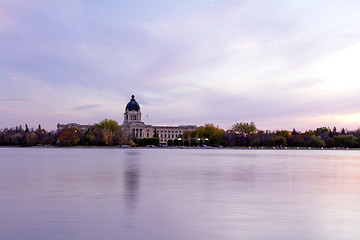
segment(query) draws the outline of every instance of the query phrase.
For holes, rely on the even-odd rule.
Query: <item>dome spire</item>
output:
[[[136,102],[135,97],[136,96],[132,95],[130,100],[126,106],[125,108],[124,119],[124,124],[127,124],[133,122],[137,122],[137,123],[141,122],[141,116],[140,105]]]
[[[130,100],[128,104],[126,106],[125,111],[134,111],[132,110],[136,111],[139,111],[140,109],[140,105],[136,102],[135,97],[136,96],[132,95]]]

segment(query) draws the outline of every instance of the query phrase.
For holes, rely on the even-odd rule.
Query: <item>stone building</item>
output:
[[[172,140],[176,139],[186,131],[193,131],[198,127],[195,125],[190,125],[168,126],[154,126],[145,124],[141,119],[141,114],[140,105],[136,101],[134,95],[132,95],[131,99],[125,108],[124,119],[123,123],[121,126],[122,131],[126,134],[131,137],[140,138],[149,138],[153,137],[156,131],[159,138],[160,144],[166,144],[168,140]]]
[[[131,99],[125,108],[124,118],[122,126],[120,125],[122,132],[130,138],[153,138],[156,131],[159,138],[160,144],[167,144],[168,140],[172,140],[177,139],[186,131],[192,131],[197,129],[197,125],[190,125],[168,126],[154,126],[145,124],[142,120],[142,116],[140,106],[135,99],[134,95],[132,95]],[[88,128],[92,127],[94,125],[81,125],[76,123],[60,124],[60,122],[57,126],[59,132],[66,127],[73,127],[78,129],[83,132],[86,132]]]
[[[57,126],[58,131],[60,131],[64,129],[64,128],[68,128],[72,127],[77,129],[81,131],[82,132],[86,132],[88,128],[92,127],[94,125],[83,125],[76,123],[72,123],[62,124],[58,123]]]

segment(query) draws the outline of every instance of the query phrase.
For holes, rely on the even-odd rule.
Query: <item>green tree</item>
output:
[[[88,128],[84,135],[84,144],[88,146],[94,145],[95,141],[95,137],[94,133],[93,128],[89,128],[89,130]]]
[[[157,132],[156,126],[153,133],[153,137],[156,138],[160,137],[159,136],[159,134]]]
[[[268,146],[282,146],[287,145],[287,142],[285,137],[281,136],[274,135],[270,137],[265,141],[265,145]]]
[[[307,143],[308,146],[311,147],[317,148],[318,147],[325,147],[325,143],[321,138],[320,136],[311,136],[308,142]]]
[[[325,127],[320,127],[322,128],[317,128],[315,131],[316,135],[318,136],[325,133],[326,134],[328,134],[331,130],[329,128]]]
[[[202,126],[190,133],[191,138],[195,139],[196,143],[196,145],[200,144],[201,146],[200,142],[212,145],[219,145],[223,137],[224,130],[213,124],[208,123],[203,126]],[[184,131],[184,136],[187,135],[186,131],[185,133]],[[194,145],[194,142],[192,141],[191,145]]]
[[[307,130],[306,132],[301,135],[311,136],[315,136],[316,135],[315,131],[311,130]]]
[[[330,137],[332,138],[325,139],[327,140],[325,142],[327,147],[335,147],[335,142],[334,138]]]
[[[94,127],[95,130],[100,131],[102,139],[103,140],[105,145],[113,145],[114,143],[114,137],[118,134],[120,134],[120,128],[117,122],[113,120],[105,119],[99,123],[95,124]]]
[[[287,138],[285,139],[289,139],[292,135],[290,131],[284,130],[277,130],[274,134],[278,136],[281,136]]]
[[[348,148],[358,147],[359,145],[357,138],[352,135],[341,135],[334,137],[335,145],[338,147],[350,147]]]
[[[241,122],[240,123],[236,123],[232,125],[231,129],[232,131],[244,134],[255,134],[257,130],[257,129],[254,122],[249,123],[245,123]]]

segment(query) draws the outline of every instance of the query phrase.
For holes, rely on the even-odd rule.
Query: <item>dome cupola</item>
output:
[[[136,101],[134,95],[130,96],[132,97],[130,101],[126,106],[125,111],[138,111],[140,110],[140,106],[139,105]]]
[[[140,106],[136,101],[134,95],[133,96],[132,94],[131,99],[126,106],[124,116],[124,120],[123,124],[128,124],[134,122],[138,123],[141,122],[141,115]]]

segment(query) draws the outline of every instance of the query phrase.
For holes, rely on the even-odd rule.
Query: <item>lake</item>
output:
[[[94,240],[120,239],[141,240],[183,240],[272,239],[276,240],[287,239],[320,239],[332,240],[360,239],[360,151],[344,150],[260,150],[244,149],[240,150],[218,149],[118,149],[44,148],[0,148],[0,239],[9,240],[31,239],[42,240]]]

